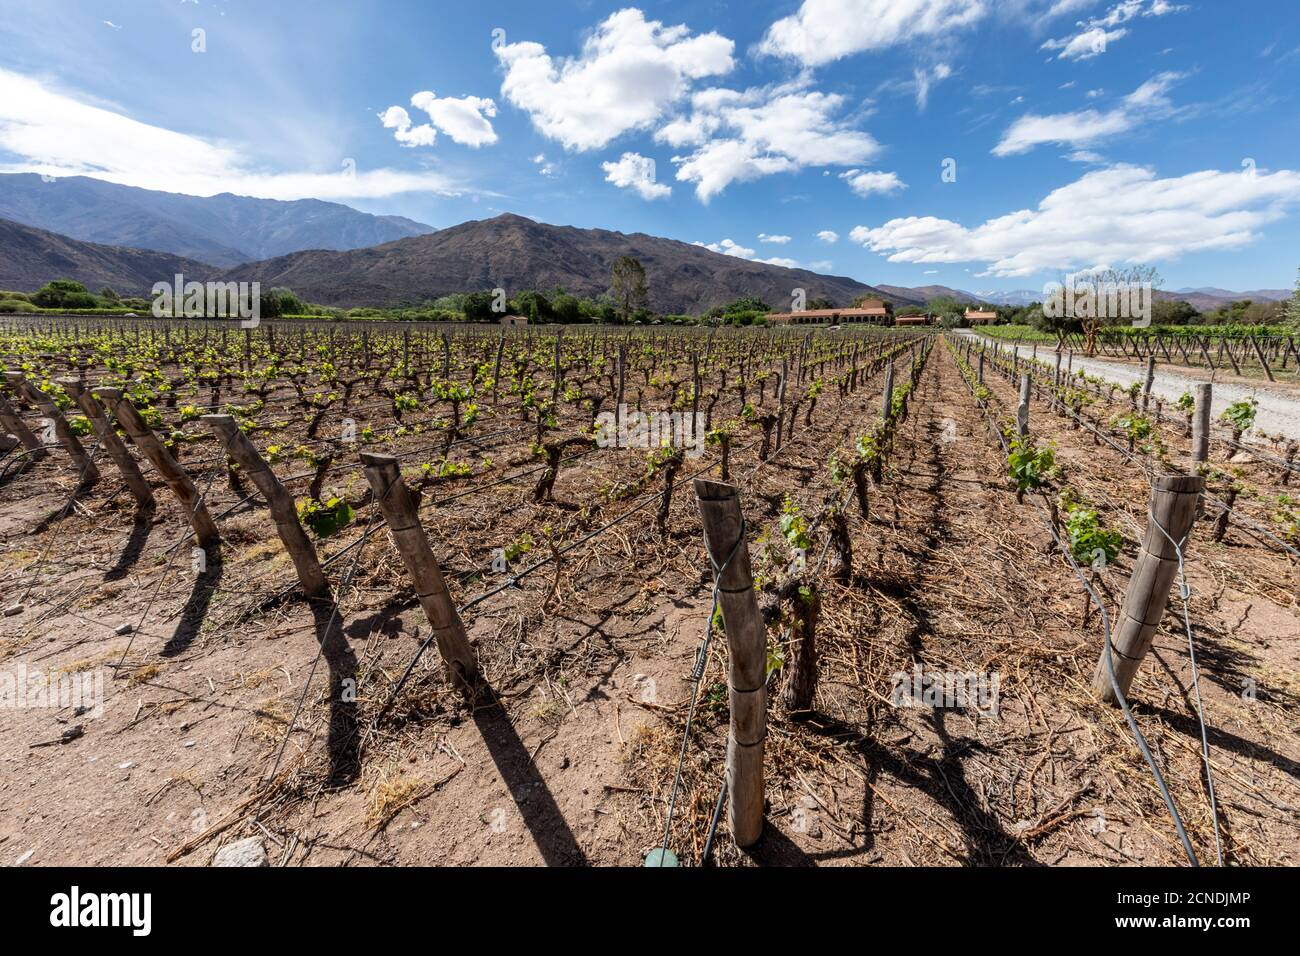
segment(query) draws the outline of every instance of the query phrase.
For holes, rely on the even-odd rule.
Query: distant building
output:
[[[771,324],[864,324],[889,325],[892,321],[892,305],[877,299],[867,299],[859,307],[807,310],[797,312],[768,314],[767,321]]]
[[[499,324],[506,326],[526,326],[529,324],[527,316],[517,315],[505,315],[499,320]]]
[[[932,325],[934,321],[934,316],[930,313],[916,315],[900,316],[895,318],[895,325],[900,326]]]
[[[967,307],[964,314],[965,319],[971,324],[980,324],[991,323],[997,320],[999,314],[995,311],[989,311],[974,309]]]

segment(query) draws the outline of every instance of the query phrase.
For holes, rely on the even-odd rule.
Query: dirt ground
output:
[[[0,486],[4,606],[21,601],[22,613],[0,619],[0,668],[106,676],[103,715],[34,707],[0,712],[0,861],[30,865],[207,865],[224,843],[260,835],[273,865],[637,865],[661,839],[713,585],[689,482],[675,490],[664,537],[649,506],[545,570],[464,613],[488,687],[469,708],[449,686],[435,651],[424,654],[392,708],[380,711],[429,629],[386,533],[370,538],[334,614],[276,594],[292,584],[292,568],[263,508],[246,504],[219,518],[225,545],[196,575],[181,514],[168,503],[151,522],[134,522],[127,498],[109,481],[81,499],[76,513],[31,532],[68,498],[72,480],[52,461]],[[757,847],[739,851],[721,826],[711,862],[722,865],[1177,865],[1185,858],[1152,776],[1118,710],[1096,703],[1088,689],[1102,643],[1097,613],[1083,622],[1083,589],[1056,549],[1035,501],[1017,502],[997,440],[942,341],[932,351],[867,519],[850,508],[853,566],[840,582],[834,556],[819,579],[818,694],[811,714],[784,713],[775,676],[768,733],[766,831]],[[1191,607],[1223,857],[1228,864],[1295,864],[1300,814],[1300,620],[1296,563],[1235,531],[1217,545],[1199,527],[1188,548]],[[422,518],[460,602],[498,583],[485,569],[494,548],[530,529],[544,555],[547,537],[586,529],[588,503],[641,467],[634,453],[604,450],[560,471],[553,502],[534,503],[526,480],[423,509]],[[1133,708],[1203,863],[1217,858],[1186,639],[1175,600],[1131,693]],[[770,462],[743,448],[732,458],[760,574],[787,495],[811,517],[837,493],[826,460],[847,450],[881,405],[879,380],[838,402],[828,401]],[[1147,481],[1117,453],[1071,429],[1037,402],[1033,426],[1057,443],[1064,474],[1126,537],[1122,558],[1098,576],[1115,614],[1145,520]],[[699,863],[722,778],[727,723],[725,639],[711,642],[668,841],[685,865]],[[895,706],[896,676],[916,669],[998,676],[997,710]],[[318,659],[321,638],[340,625],[347,649]],[[992,379],[995,400],[1013,408],[1012,386]],[[333,565],[341,581],[355,551]],[[683,477],[711,463],[686,460]]]

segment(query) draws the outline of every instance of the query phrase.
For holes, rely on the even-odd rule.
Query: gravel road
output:
[[[1300,440],[1300,400],[1279,390],[1271,390],[1267,383],[1249,387],[1236,384],[1214,382],[1213,388],[1212,412],[1215,420],[1229,404],[1253,395],[1259,402],[1255,427],[1247,435],[1247,441],[1255,431],[1273,435],[1280,434],[1294,440]],[[1145,368],[1099,358],[1086,358],[1076,351],[1072,367],[1102,377],[1126,387],[1145,378]],[[1206,381],[1182,374],[1169,365],[1157,363],[1152,392],[1171,403],[1200,383]],[[966,330],[962,333],[993,344],[1010,345]],[[1039,345],[1039,358],[1050,360],[1051,346]],[[1028,354],[1033,345],[1020,345],[1023,354]]]

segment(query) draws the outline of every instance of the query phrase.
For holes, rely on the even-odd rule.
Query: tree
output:
[[[97,307],[98,303],[82,283],[66,279],[58,279],[48,283],[34,294],[31,298],[34,304],[43,308],[72,309],[88,309]]]
[[[633,256],[622,256],[614,264],[612,271],[612,293],[621,316],[624,322],[630,322],[635,312],[644,306],[648,291],[644,266]]]
[[[1132,322],[1137,305],[1143,301],[1150,302],[1155,290],[1162,282],[1155,267],[1136,265],[1128,268],[1109,267],[1077,273],[1063,278],[1060,289],[1044,305],[1044,313],[1050,318],[1073,318],[1078,320],[1084,332],[1086,355],[1095,356],[1097,337],[1100,329],[1106,326]],[[1126,302],[1128,310],[1111,307]]]
[[[1153,325],[1182,325],[1195,324],[1201,317],[1199,311],[1189,303],[1184,300],[1161,299],[1154,302],[1152,308]]]
[[[1297,279],[1295,285],[1295,291],[1290,299],[1286,304],[1284,313],[1285,321],[1290,325],[1294,327],[1300,328],[1300,268],[1297,271]]]
[[[495,322],[500,316],[493,311],[494,293],[490,291],[479,291],[467,295],[463,297],[462,307],[466,320],[470,322]]]

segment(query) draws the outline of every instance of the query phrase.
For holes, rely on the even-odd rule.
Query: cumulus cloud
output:
[[[378,115],[384,128],[393,129],[396,142],[405,147],[428,146],[434,144],[437,135],[435,129],[430,124],[413,125],[409,113],[401,106],[392,106]]]
[[[457,195],[461,187],[444,175],[433,170],[410,172],[383,168],[345,171],[269,170],[258,167],[239,145],[216,141],[151,125],[99,106],[89,104],[31,78],[0,68],[0,150],[18,158],[0,165],[0,172],[27,172],[56,177],[83,175],[129,186],[204,196],[225,192],[272,199],[320,198],[325,199],[375,198],[416,191]]]
[[[1174,109],[1165,93],[1184,75],[1176,72],[1164,72],[1149,80],[1122,100],[1116,108],[1106,111],[1091,109],[1067,113],[1043,115],[1027,114],[1019,118],[1008,128],[992,151],[995,156],[1006,156],[1024,153],[1041,144],[1048,143],[1083,148],[1095,145],[1108,137],[1125,133],[1144,122],[1170,115]]]
[[[600,165],[606,174],[606,180],[621,188],[631,189],[638,193],[643,199],[650,200],[667,197],[671,194],[671,186],[656,182],[656,173],[654,160],[634,152],[628,152],[623,154],[617,162],[605,162]]]
[[[552,58],[541,44],[532,41],[502,44],[495,52],[505,72],[500,92],[509,102],[528,113],[535,127],[544,135],[561,143],[567,149],[581,151],[603,147],[625,132],[649,127],[688,92],[694,81],[732,71],[734,42],[715,32],[693,35],[685,25],[667,26],[658,21],[647,21],[641,10],[630,8],[615,12],[598,25],[576,58]]]
[[[742,246],[729,238],[725,238],[719,242],[713,243],[695,242],[694,245],[706,248],[712,251],[748,260],[791,268],[799,266],[796,260],[782,257],[759,258],[755,249]]]
[[[986,262],[988,275],[1008,277],[1029,275],[1039,271],[1085,268],[1100,264],[1149,263],[1171,260],[1191,251],[1240,249],[1259,238],[1259,228],[1284,216],[1288,207],[1300,202],[1300,172],[1286,170],[1248,173],[1207,170],[1162,180],[1151,170],[1128,164],[1088,173],[1075,182],[1054,190],[1033,209],[1018,210],[970,228],[953,221],[931,217],[897,218],[875,228],[855,226],[849,238],[895,262],[922,263]]]
[[[870,134],[854,128],[838,116],[846,103],[844,96],[800,88],[797,84],[770,88],[753,88],[743,91],[711,89],[698,92],[691,99],[692,112],[665,125],[654,137],[675,147],[694,146],[693,152],[673,157],[679,181],[695,183],[697,197],[706,203],[734,182],[749,181],[775,173],[795,171],[808,166],[851,165],[868,161],[878,154],[881,147]]]
[[[841,174],[839,178],[846,181],[854,193],[864,198],[868,197],[874,194],[891,194],[906,188],[906,184],[893,172],[882,172],[853,169]]]
[[[828,230],[822,230],[817,233],[817,238],[821,241],[828,244],[834,244],[839,240],[839,235],[835,231],[827,229]]]
[[[761,232],[758,236],[759,241],[772,244],[778,244],[782,245],[787,244],[791,241],[792,237],[788,235],[772,235]]]
[[[856,53],[882,49],[911,40],[925,40],[952,33],[974,24],[989,11],[991,5],[983,0],[804,0],[797,12],[773,23],[758,46],[761,53],[794,59],[809,67],[819,66]]]
[[[497,109],[493,99],[472,96],[439,98],[431,91],[421,91],[412,96],[411,104],[429,115],[432,125],[459,144],[475,147],[495,143],[498,138],[488,118],[496,116]]]
[[[1156,17],[1185,10],[1187,6],[1174,4],[1164,0],[1123,0],[1108,9],[1105,14],[1077,23],[1077,32],[1068,36],[1046,40],[1040,49],[1059,51],[1056,58],[1063,60],[1087,60],[1105,53],[1111,44],[1127,35],[1129,30],[1121,25],[1139,17]]]
[[[436,140],[436,131],[441,131],[457,143],[475,148],[496,142],[498,138],[488,118],[496,116],[496,106],[492,99],[470,96],[455,98],[439,98],[431,91],[422,91],[412,95],[411,104],[431,117],[429,123],[414,125],[409,113],[401,106],[392,106],[378,115],[383,126],[394,130],[395,139],[404,147],[432,146]]]

